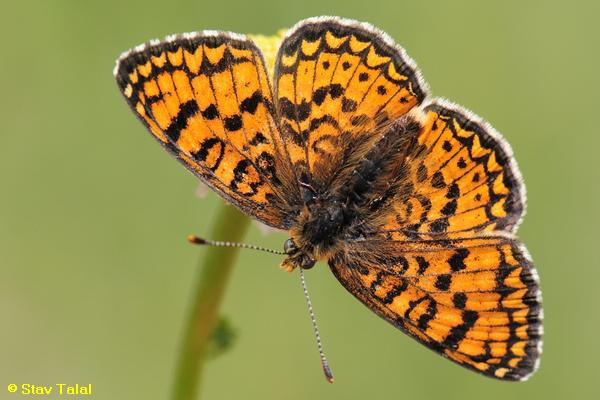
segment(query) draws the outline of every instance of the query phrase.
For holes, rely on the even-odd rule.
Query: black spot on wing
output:
[[[240,105],[240,110],[243,112],[247,112],[251,114],[255,113],[259,104],[263,101],[263,97],[261,93],[259,91],[255,91],[251,96],[243,100]]]
[[[420,316],[417,322],[418,328],[424,331],[428,328],[428,323],[434,318],[437,313],[437,304],[435,301],[431,300],[430,301],[428,305],[427,310],[424,314]]]
[[[263,152],[256,158],[256,164],[260,172],[268,179],[274,183],[280,183],[280,182],[276,175],[275,161],[273,156],[267,152]]]
[[[239,188],[239,184],[245,180],[248,174],[249,168],[251,168],[251,162],[246,159],[241,159],[237,164],[233,171],[234,176],[230,184],[230,188],[234,191],[242,194],[247,196],[256,194],[258,186],[262,183],[260,182],[254,182],[247,184],[250,188],[250,192],[240,192]]]
[[[313,93],[313,99],[312,97],[313,102],[319,106],[322,104],[326,96],[328,91],[328,87],[323,87],[316,89]]]
[[[418,305],[428,298],[428,296],[423,296],[416,300],[409,301],[409,306],[406,311],[405,310],[404,317],[405,319],[409,319],[410,318],[410,314],[416,307]]]
[[[448,191],[446,195],[447,198],[452,199],[456,199],[460,197],[460,190],[458,184],[455,182],[448,187]]]
[[[217,108],[214,104],[210,104],[205,110],[201,111],[201,113],[202,117],[208,120],[211,120],[215,119],[219,117],[219,113]]]
[[[200,148],[196,153],[192,154],[193,159],[201,162],[205,162],[208,156],[211,151],[218,151],[219,153],[215,159],[214,163],[206,166],[213,171],[214,171],[218,168],[223,158],[224,154],[225,147],[223,143],[220,139],[216,138],[210,138],[205,140],[200,144]]]
[[[311,110],[311,106],[310,102],[302,101],[304,102],[302,102],[296,106],[296,112],[298,121],[305,121],[310,115]]]
[[[442,274],[437,276],[434,286],[440,290],[445,291],[449,289],[451,282],[452,279],[450,274]]]
[[[468,296],[464,293],[462,292],[458,292],[453,295],[453,302],[454,306],[460,309],[464,309],[466,305],[467,297]]]
[[[465,260],[470,254],[469,250],[465,248],[461,248],[456,251],[448,260],[448,262],[453,272],[457,272],[462,270],[466,268]]]
[[[429,267],[429,263],[425,258],[421,256],[418,256],[415,258],[419,266],[417,272],[419,274],[424,274],[427,270]]]
[[[441,209],[441,213],[446,216],[450,216],[453,215],[456,211],[457,207],[457,203],[456,199],[454,199],[445,204],[445,206]]]
[[[380,300],[385,304],[390,304],[393,302],[394,298],[398,296],[408,288],[408,281],[407,281],[403,279],[400,283],[387,292],[385,297]]]
[[[453,349],[456,349],[461,340],[465,338],[466,334],[474,325],[478,318],[478,313],[474,311],[468,310],[463,312],[462,317],[463,323],[452,328],[449,334],[444,340],[444,345],[449,347]]]
[[[336,119],[329,115],[325,115],[322,117],[311,120],[309,130],[312,131],[316,129],[321,126],[321,125],[326,123],[331,125],[332,126],[337,129],[339,129],[338,121]]]
[[[255,146],[259,144],[268,144],[269,142],[269,140],[260,132],[256,132],[256,133],[252,139],[248,142],[252,145]]]
[[[351,99],[349,99],[345,97],[343,97],[342,102],[342,111],[345,112],[354,112],[357,108],[357,102]]]
[[[440,171],[436,171],[433,175],[431,181],[431,185],[435,188],[440,189],[446,186],[442,173]]]
[[[327,86],[321,87],[315,90],[313,93],[312,101],[319,106],[323,103],[327,95],[330,94],[331,98],[335,99],[342,95],[344,91],[343,87],[339,84],[332,84]]]
[[[236,131],[241,129],[242,127],[242,120],[241,115],[237,114],[232,116],[224,118],[224,124],[225,128],[229,131]]]
[[[165,133],[173,142],[177,141],[182,130],[186,128],[188,119],[200,111],[199,110],[196,101],[189,101],[182,104],[179,111],[177,115],[171,122]]]
[[[440,233],[446,232],[447,229],[449,225],[449,223],[448,219],[444,218],[435,221],[430,224],[430,228],[431,232]]]
[[[294,120],[295,118],[295,107],[293,103],[288,99],[284,97],[278,99],[279,110],[281,111],[282,116],[290,120]]]

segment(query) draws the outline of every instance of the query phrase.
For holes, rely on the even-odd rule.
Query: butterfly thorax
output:
[[[321,190],[321,186],[313,182],[302,182],[301,188],[304,205],[298,216],[295,226],[290,230],[291,238],[287,241],[285,250],[289,257],[282,264],[282,269],[291,270],[300,267],[305,269],[312,268],[316,261],[329,259],[343,247],[344,242],[363,236],[369,229],[365,219],[377,209],[385,208],[386,200],[393,198],[396,191],[403,191],[404,183],[402,169],[406,155],[414,146],[414,138],[421,128],[413,118],[404,117],[389,126],[360,157],[342,168],[346,173],[341,174],[337,182]]]

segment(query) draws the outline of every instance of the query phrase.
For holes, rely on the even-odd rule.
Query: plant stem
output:
[[[210,341],[219,318],[219,311],[236,258],[239,248],[230,248],[208,247],[200,261],[200,270],[190,311],[181,346],[172,393],[172,400],[195,400],[202,387],[202,381],[203,369]],[[214,240],[240,241],[244,237],[251,220],[234,207],[223,203],[219,205],[210,238]]]

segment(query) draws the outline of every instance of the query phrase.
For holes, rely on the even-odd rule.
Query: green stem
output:
[[[202,374],[211,338],[219,318],[219,311],[236,258],[239,248],[228,248],[210,247],[205,249],[204,255],[200,261],[200,272],[195,288],[189,317],[181,346],[172,395],[172,400],[195,400],[202,387]],[[250,220],[233,206],[220,204],[209,239],[215,240],[240,241],[244,236],[250,224]]]

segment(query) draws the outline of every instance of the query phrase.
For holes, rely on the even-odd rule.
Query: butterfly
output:
[[[526,247],[514,237],[525,210],[525,187],[510,146],[494,128],[473,113],[446,100],[428,96],[428,87],[411,57],[386,34],[367,23],[333,17],[317,17],[301,21],[286,34],[276,56],[274,75],[270,78],[260,48],[246,36],[228,32],[206,31],[170,36],[163,41],[154,40],[122,54],[114,71],[120,90],[135,114],[164,148],[220,196],[256,220],[289,233],[282,267],[289,271],[312,268],[317,261],[326,261],[339,282],[374,313],[447,359],[487,376],[505,380],[526,380],[538,367],[541,350],[542,314],[539,279]]]

